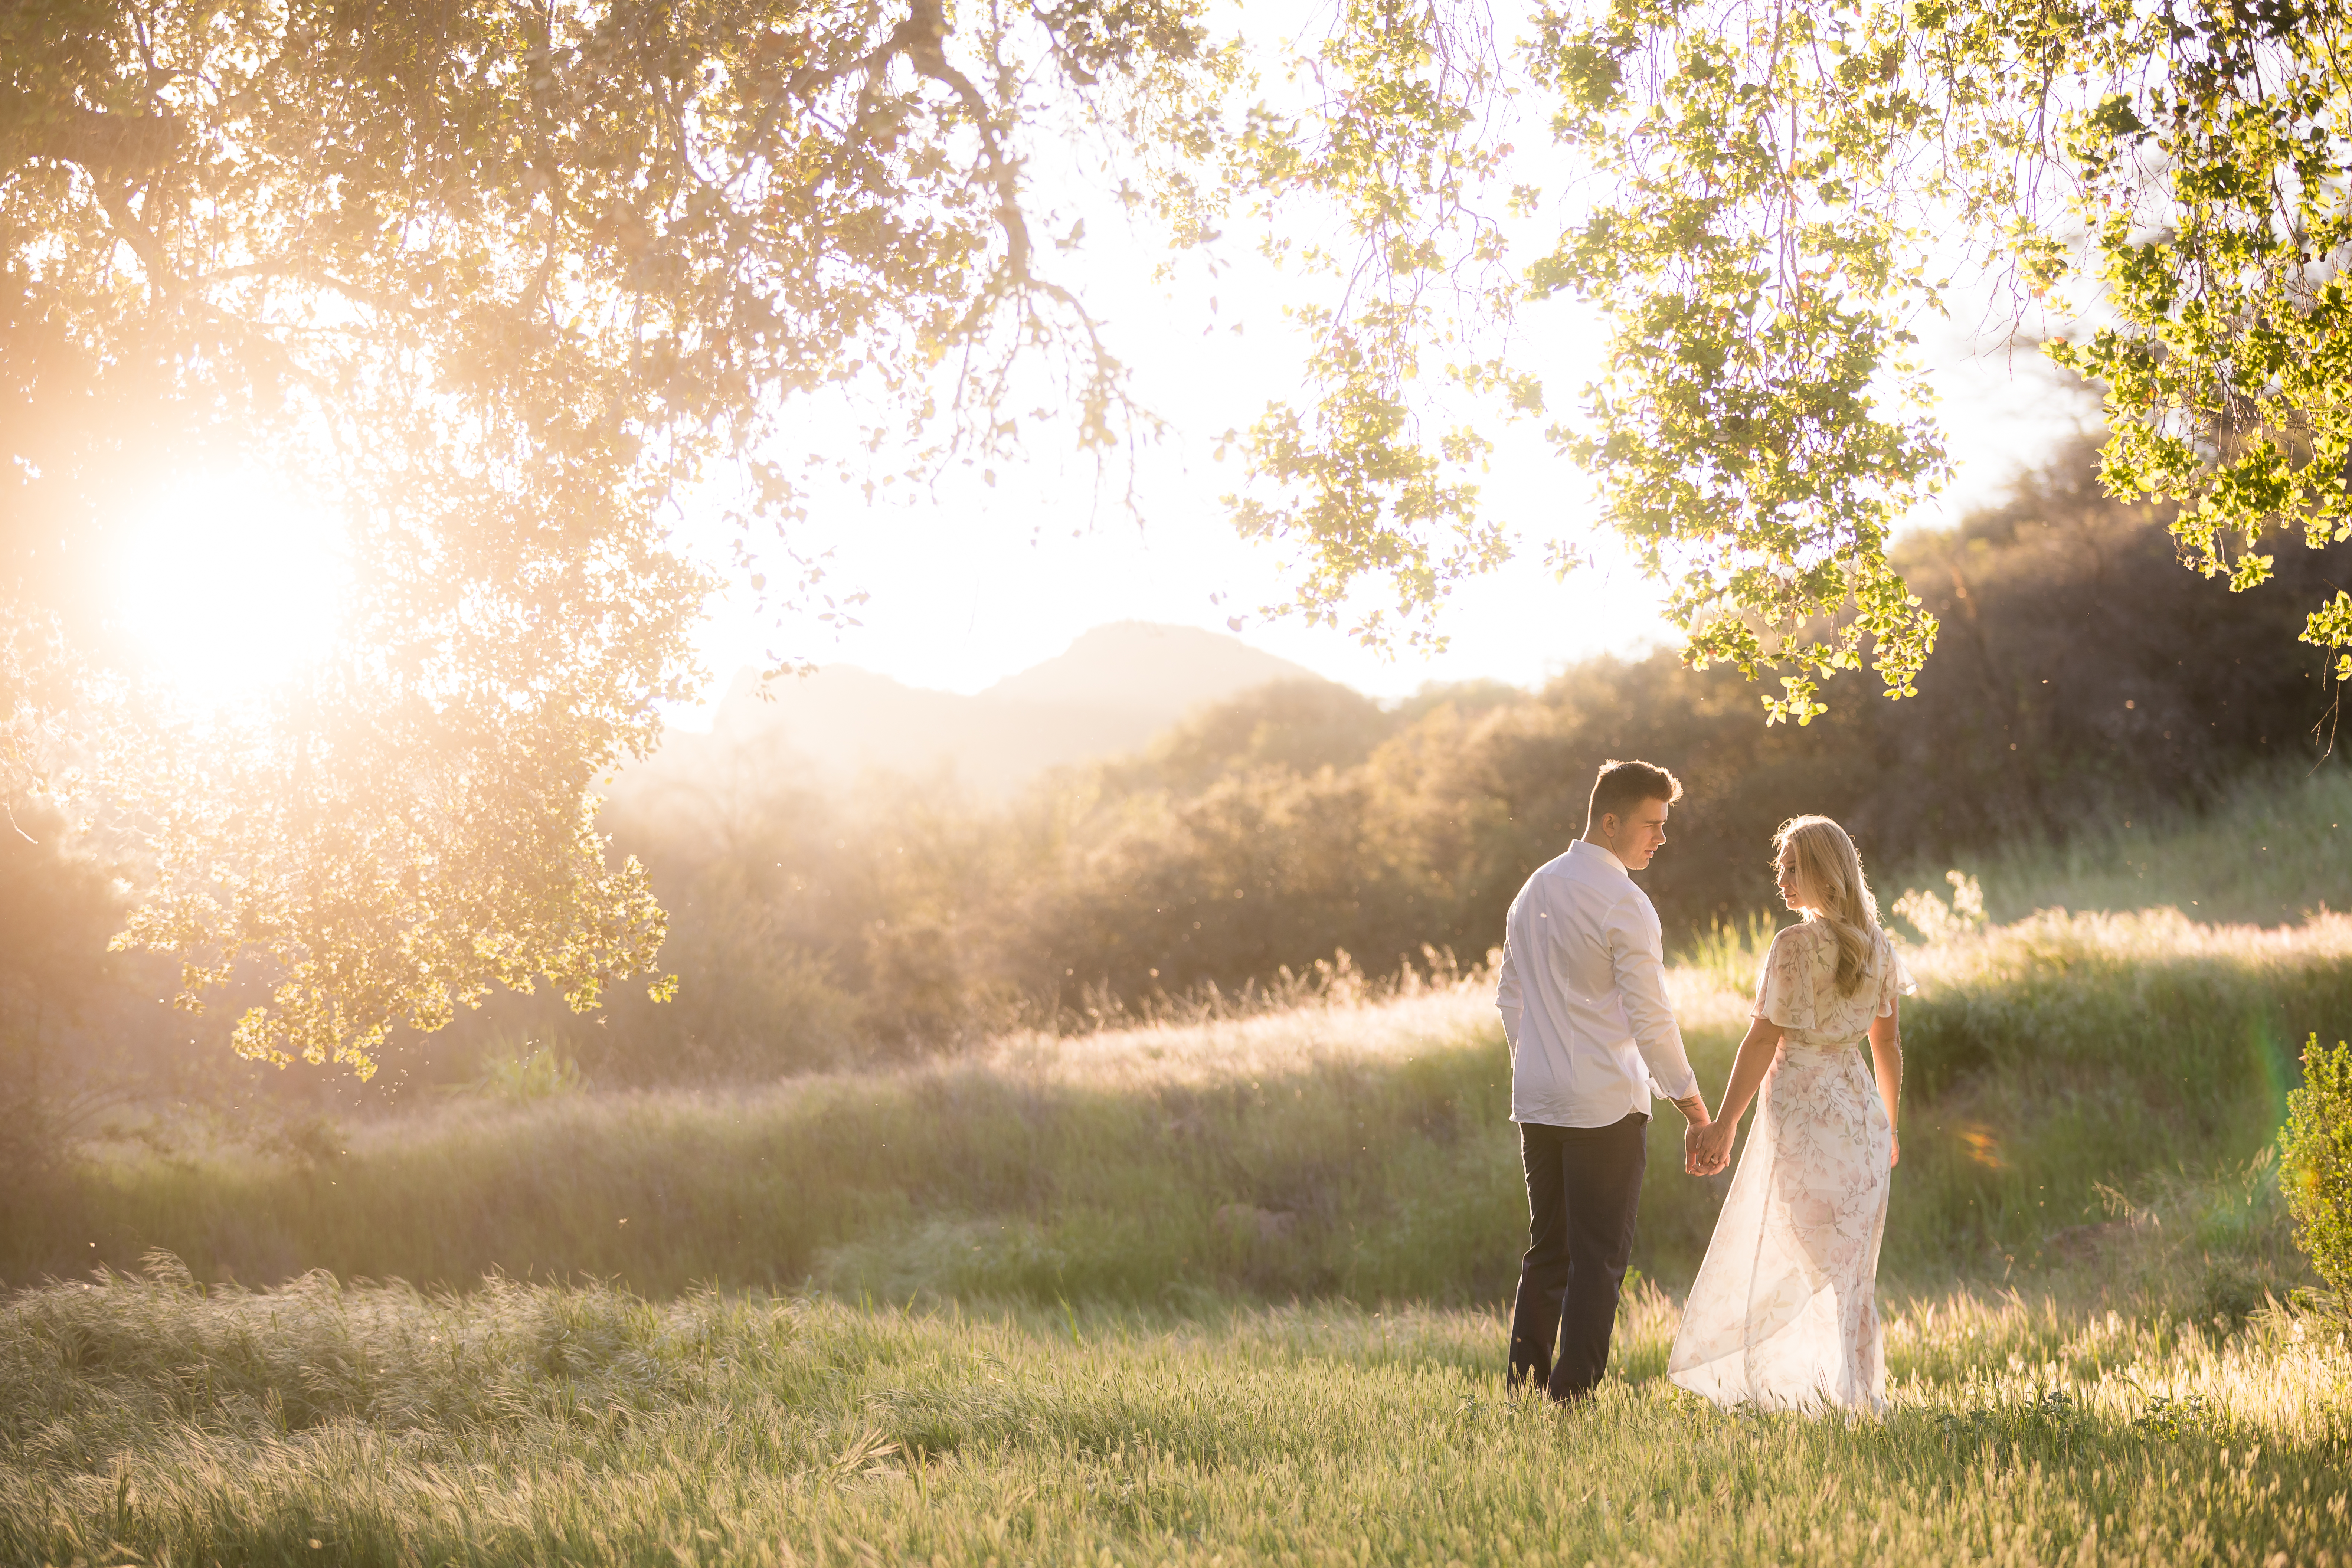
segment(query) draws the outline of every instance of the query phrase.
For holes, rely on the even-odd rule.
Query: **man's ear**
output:
[[[1600,836],[1612,845],[1622,831],[1622,823],[1619,815],[1613,812],[1603,814],[1599,820]]]

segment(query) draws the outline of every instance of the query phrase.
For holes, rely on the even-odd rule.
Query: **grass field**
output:
[[[821,1289],[884,1300],[1101,1300],[1142,1305],[1301,1297],[1484,1306],[1509,1293],[1525,1209],[1507,1104],[1507,1063],[1485,984],[1461,987],[1242,1019],[1062,1038],[1019,1037],[968,1057],[896,1070],[808,1078],[733,1092],[568,1093],[518,1102],[460,1100],[422,1114],[351,1128],[311,1158],[235,1150],[176,1161],[133,1152],[82,1168],[0,1230],[0,1278],[25,1283],[169,1249],[205,1280],[266,1284],[307,1271],[461,1286],[494,1269],[523,1279],[606,1279],[656,1296],[695,1286]],[[1911,1089],[1884,1268],[1891,1279],[1937,1289],[1962,1279],[2000,1283],[2053,1241],[2122,1223],[2116,1205],[2196,1202],[2217,1215],[2183,1285],[2192,1301],[2237,1315],[2305,1279],[2273,1212],[2218,1199],[2274,1129],[2301,1039],[2352,1021],[2352,918],[2333,915],[2276,931],[2202,926],[2161,914],[2043,916],[1916,956],[1923,992],[1906,1010]],[[1655,1123],[1635,1265],[1679,1291],[1704,1249],[1721,1185],[1684,1177],[1671,1116]],[[1720,1093],[1745,1006],[1720,972],[1691,967],[1675,975],[1677,1003],[1708,1094]]]
[[[608,1290],[499,1285],[456,1299],[309,1280],[270,1294],[203,1290],[167,1269],[152,1279],[23,1293],[0,1310],[0,1558],[13,1562],[311,1563],[2331,1563],[2348,1545],[2345,1347],[2273,1314],[2231,1332],[1968,1294],[1907,1301],[1889,1325],[1896,1410],[1882,1422],[1720,1415],[1661,1378],[1675,1310],[1654,1287],[1628,1301],[1613,1378],[1594,1406],[1570,1415],[1507,1397],[1496,1366],[1503,1323],[1491,1310],[1308,1305],[1177,1315],[1148,1310],[905,1310],[824,1300],[691,1295],[657,1305]]]
[[[2006,850],[1975,858],[1965,868],[1979,878],[1991,918],[2006,923],[2053,905],[2071,910],[2118,911],[2171,905],[2200,921],[2272,926],[2297,924],[2320,908],[2344,909],[2352,896],[2352,775],[2338,766],[2310,772],[2293,767],[2244,780],[2213,809],[2197,815],[2177,812],[2137,819],[2114,816],[2057,846],[2022,842]],[[1904,868],[1911,885],[1937,884],[1943,867]]]
[[[89,1277],[19,1289],[0,1305],[0,1561],[513,1563],[2312,1563],[2346,1561],[2352,1364],[2337,1321],[2291,1301],[2313,1279],[2292,1244],[2267,1151],[2303,1037],[2352,1032],[2352,921],[2310,899],[2271,926],[2217,924],[2168,910],[2184,886],[2252,900],[2292,896],[2262,861],[2228,894],[2228,853],[2209,823],[2115,851],[1979,868],[1999,927],[1912,953],[1923,989],[1905,1013],[1912,1079],[1883,1273],[1895,1407],[1884,1422],[1719,1415],[1663,1382],[1664,1352],[1720,1187],[1680,1174],[1673,1130],[1656,1128],[1637,1265],[1604,1399],[1576,1415],[1515,1404],[1501,1390],[1502,1318],[1524,1224],[1501,1044],[1483,984],[1071,1038],[1017,1037],[958,1060],[718,1093],[605,1094],[548,1073],[396,1121],[352,1127],[299,1154],[110,1152],[11,1206],[0,1277]],[[1710,1098],[1727,1071],[1754,942],[1699,949],[1672,983]],[[2317,887],[2347,870],[2326,784],[2252,802]]]

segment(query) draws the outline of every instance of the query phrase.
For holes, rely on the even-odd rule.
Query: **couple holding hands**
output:
[[[1761,1095],[1757,1121],[1738,1163],[1668,1362],[1671,1380],[1727,1407],[1882,1409],[1885,1377],[1874,1286],[1896,1143],[1901,1068],[1897,998],[1915,988],[1884,929],[1851,837],[1826,816],[1793,818],[1774,837],[1779,890],[1803,920],[1774,939],[1718,1115],[1710,1117],[1666,996],[1661,925],[1648,897],[1631,879],[1661,848],[1681,786],[1669,772],[1643,762],[1610,762],[1598,773],[1583,837],[1531,876],[1509,908],[1497,1002],[1512,1056],[1512,1119],[1520,1128],[1531,1224],[1511,1325],[1510,1382],[1541,1385],[1559,1403],[1589,1399],[1604,1369],[1643,1179],[1651,1096],[1671,1100],[1685,1118],[1685,1172],[1709,1176],[1727,1166],[1739,1118]]]

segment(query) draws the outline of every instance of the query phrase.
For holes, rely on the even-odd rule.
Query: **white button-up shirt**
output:
[[[1696,1093],[1697,1084],[1664,992],[1662,929],[1654,907],[1615,855],[1591,842],[1578,839],[1567,852],[1536,870],[1510,905],[1496,1004],[1512,1052],[1512,1121],[1568,1127],[1601,1127],[1649,1110],[1651,1094],[1675,1100]]]

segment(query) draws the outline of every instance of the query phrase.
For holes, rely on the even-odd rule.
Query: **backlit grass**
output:
[[[2200,922],[2295,926],[2321,907],[2343,910],[2352,892],[2352,775],[2338,766],[2293,768],[2247,779],[2201,814],[2170,811],[2134,817],[2115,812],[2055,846],[2021,839],[2005,850],[1969,858],[1961,868],[1980,879],[1989,912],[1996,921],[2011,921],[2045,909],[2119,912],[2170,907]],[[1945,892],[1940,865],[1910,868],[1880,890],[1886,902],[1908,885]]]
[[[2232,1333],[2018,1298],[1948,1293],[1899,1305],[1889,1330],[1895,1408],[1884,1421],[1719,1415],[1660,1377],[1676,1312],[1654,1288],[1637,1290],[1623,1314],[1616,1373],[1594,1407],[1570,1415],[1507,1397],[1497,1373],[1503,1322],[1493,1310],[1297,1306],[1211,1311],[859,1308],[829,1299],[692,1295],[656,1304],[608,1289],[495,1286],[458,1298],[305,1280],[278,1291],[204,1290],[166,1266],[149,1279],[22,1292],[0,1310],[0,1559],[16,1562],[878,1563],[2329,1563],[2347,1549],[2345,1350],[2296,1317],[2271,1312]]]
[[[2318,1563],[2346,1561],[2352,1363],[2339,1324],[2294,1302],[2311,1277],[2288,1236],[2268,1148],[2299,1041],[2352,1021],[2352,917],[2224,926],[2159,908],[2065,913],[2050,900],[2006,925],[1911,954],[1923,991],[1906,1009],[1911,1081],[1883,1271],[1895,1408],[1884,1421],[1720,1415],[1663,1381],[1676,1306],[1711,1227],[1720,1184],[1683,1177],[1671,1116],[1654,1127],[1633,1289],[1601,1401],[1567,1415],[1504,1395],[1502,1318],[1525,1224],[1504,1054],[1485,980],[1366,1002],[1343,992],[1281,1015],[1002,1040],[964,1058],[713,1092],[614,1095],[563,1080],[348,1129],[300,1153],[109,1152],[40,1192],[1,1194],[0,1274],[24,1287],[0,1304],[0,1562],[948,1563]],[[1671,984],[1709,1096],[1727,1073],[1759,929],[1696,953]]]
[[[311,1269],[459,1287],[494,1270],[522,1279],[611,1279],[654,1295],[694,1286],[826,1289],[878,1299],[1088,1300],[1164,1306],[1238,1297],[1485,1305],[1512,1289],[1524,1213],[1505,1055],[1485,980],[1373,1003],[1339,1001],[1264,1016],[1062,1037],[1021,1035],[968,1057],[887,1071],[823,1075],[729,1092],[562,1093],[518,1102],[472,1100],[348,1130],[311,1159],[235,1150],[175,1162],[136,1151],[89,1164],[47,1194],[21,1194],[0,1235],[0,1277],[21,1284],[170,1249],[202,1279],[265,1284]],[[2063,1237],[2062,1252],[2085,1254],[2130,1204],[2230,1187],[2271,1139],[2305,1035],[2342,1036],[2352,1011],[2352,918],[2330,915],[2285,930],[2208,927],[2161,911],[2126,916],[2048,914],[1913,955],[1923,990],[1906,1008],[1910,1084],[1884,1268],[1906,1283],[2004,1279]],[[2235,1313],[2308,1279],[2261,1182],[2190,1262],[2187,1295]],[[1696,1271],[1722,1185],[1683,1176],[1672,1115],[1654,1122],[1636,1264],[1677,1291]],[[1708,1094],[1719,1094],[1746,1005],[1717,971],[1676,972],[1676,1004]]]

